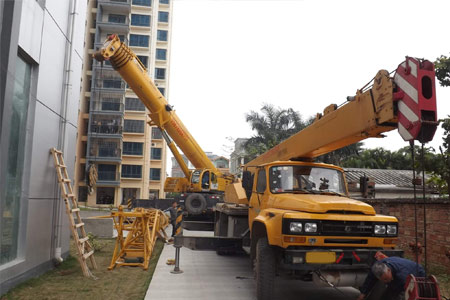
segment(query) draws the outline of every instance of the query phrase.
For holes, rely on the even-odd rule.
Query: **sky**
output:
[[[438,56],[450,54],[449,23],[450,0],[347,1],[303,0],[173,0],[173,7],[168,100],[173,106],[178,116],[203,150],[228,157],[235,138],[249,138],[254,134],[244,116],[251,111],[259,111],[264,103],[269,103],[281,108],[294,108],[306,120],[332,103],[341,104],[374,77],[380,69],[393,70],[408,56],[424,58],[434,61]],[[391,131],[386,139],[365,139],[363,148],[381,147],[393,151],[408,145],[396,131]],[[443,88],[436,83],[438,118],[443,118],[450,113],[450,87]],[[439,130],[428,147],[442,144],[443,131]]]

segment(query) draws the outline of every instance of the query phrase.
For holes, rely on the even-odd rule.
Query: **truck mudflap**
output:
[[[283,269],[294,270],[308,270],[312,271],[319,270],[344,270],[367,269],[375,262],[377,253],[380,252],[387,256],[403,256],[403,250],[393,249],[386,250],[384,249],[371,249],[351,248],[349,249],[287,249],[283,251],[281,266]]]
[[[226,251],[235,251],[237,252],[242,251],[242,238],[216,237],[190,236],[174,236],[174,246],[179,247],[184,247],[188,248],[192,250],[203,250]]]

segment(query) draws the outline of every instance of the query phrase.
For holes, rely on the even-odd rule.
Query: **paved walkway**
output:
[[[175,255],[175,247],[166,244],[161,254],[152,280],[144,300],[170,300],[174,299],[219,300],[255,300],[255,286],[248,256],[219,256],[213,251],[195,251],[185,248],[181,248],[180,255],[180,269],[184,272],[180,274],[169,273],[175,268],[166,264],[167,259],[173,259]],[[340,292],[330,288],[318,288],[313,283],[277,278],[277,287],[275,299],[294,300],[355,300],[360,293],[352,288],[340,288]]]

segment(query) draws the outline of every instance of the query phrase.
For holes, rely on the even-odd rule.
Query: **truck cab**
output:
[[[348,280],[347,276],[361,275],[354,285],[361,284],[366,271],[373,262],[376,252],[381,250],[389,256],[402,255],[402,251],[395,249],[398,231],[398,220],[391,216],[377,215],[373,207],[363,202],[348,198],[348,192],[344,171],[339,167],[321,163],[293,161],[277,161],[256,167],[251,171],[244,172],[243,185],[249,200],[248,223],[250,230],[250,254],[256,269],[261,270],[263,283],[257,285],[262,288],[270,283],[268,278],[284,272],[302,277],[314,276],[319,270],[324,276],[332,272],[339,272],[339,278]],[[268,271],[267,265],[273,266],[273,270]],[[267,260],[273,260],[273,264],[267,264]],[[270,291],[263,292],[266,296]]]

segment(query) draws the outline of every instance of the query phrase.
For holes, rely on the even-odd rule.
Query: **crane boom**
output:
[[[380,70],[374,78],[372,87],[364,91],[358,90],[354,97],[349,97],[349,101],[339,108],[335,105],[331,105],[326,108],[323,115],[319,115],[311,125],[246,164],[247,167],[255,166],[274,161],[299,160],[309,160],[332,151],[339,149],[370,137],[382,137],[382,133],[397,129],[404,140],[409,141],[416,140],[425,143],[432,139],[438,125],[436,109],[434,65],[428,61],[407,57],[405,61],[399,65],[393,78],[386,70]]]
[[[114,68],[118,72],[148,109],[150,111],[151,125],[157,125],[160,129],[165,130],[190,161],[196,168],[208,169],[216,173],[220,173],[183,124],[167,101],[149,77],[145,68],[134,53],[115,35],[111,35],[106,41],[101,50],[94,54],[95,59],[100,61],[109,60]],[[182,170],[186,173],[187,167]],[[184,163],[179,162],[181,166]]]

